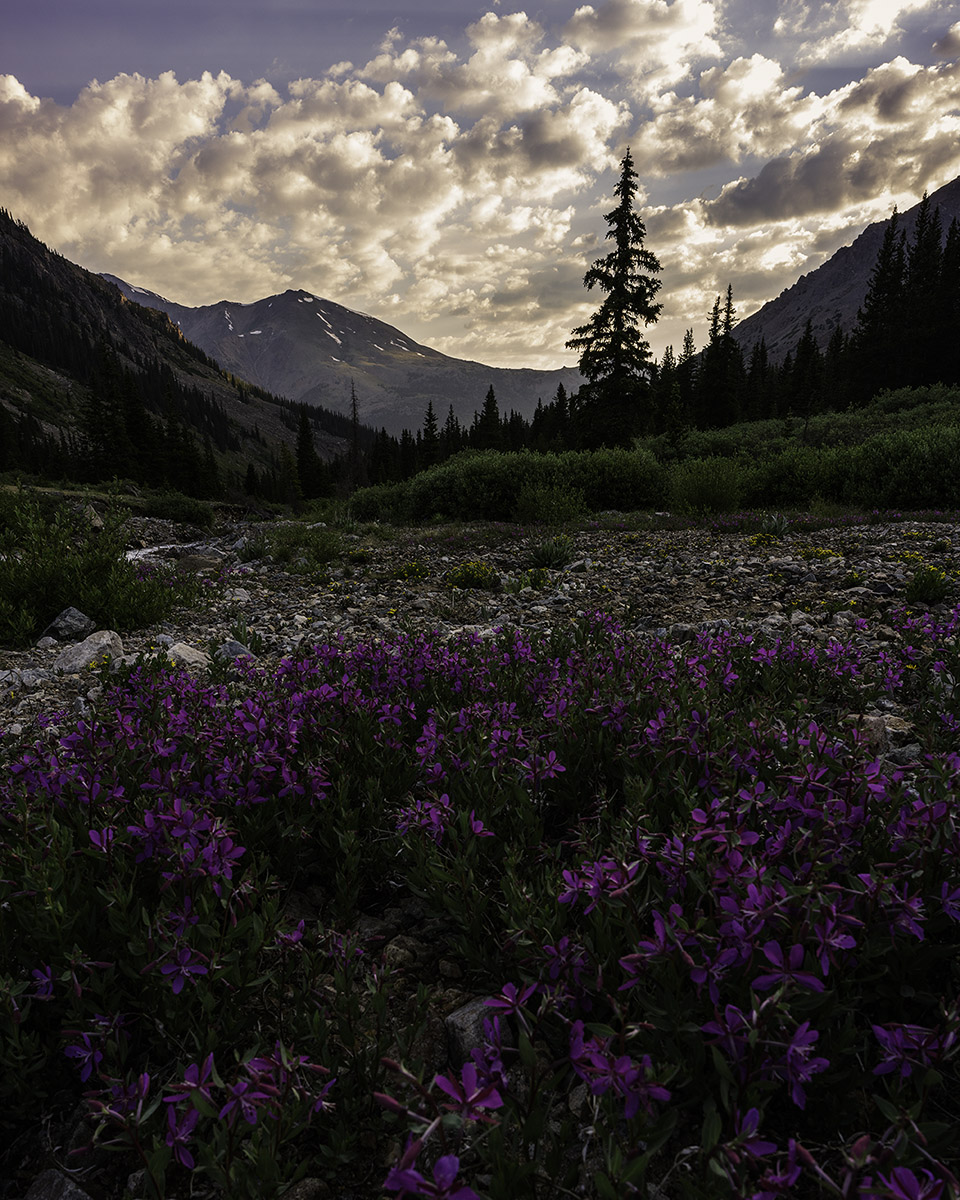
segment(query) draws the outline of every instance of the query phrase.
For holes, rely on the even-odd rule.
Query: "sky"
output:
[[[603,299],[583,288],[583,272],[603,253],[620,161],[629,146],[640,179],[636,205],[646,225],[646,247],[661,261],[661,320],[644,331],[655,354],[680,345],[687,327],[702,346],[713,300],[731,284],[738,318],[747,316],[854,239],[864,226],[960,175],[960,21],[955,0],[591,0],[352,0],[34,0],[6,11],[0,55],[0,203],[47,244],[90,270],[110,272],[186,305],[249,301],[297,287],[378,317],[444,353],[499,366],[555,367],[577,363],[565,342]]]

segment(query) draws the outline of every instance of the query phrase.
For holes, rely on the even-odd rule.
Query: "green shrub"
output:
[[[100,627],[122,631],[144,627],[164,619],[175,607],[195,601],[200,591],[196,578],[151,572],[128,560],[125,553],[124,514],[115,508],[107,513],[102,529],[94,529],[81,517],[62,506],[53,508],[28,494],[19,494],[14,505],[6,504],[0,539],[0,643],[23,645],[36,638],[58,613],[70,605],[81,610]]]
[[[411,560],[401,564],[394,573],[394,577],[400,580],[408,582],[419,582],[424,580],[429,576],[429,572],[426,566],[418,560]]]
[[[339,532],[319,525],[303,525],[294,524],[280,526],[274,530],[270,539],[271,553],[275,560],[297,573],[311,573],[318,570],[340,555],[342,551],[342,539]]]
[[[147,499],[144,509],[144,514],[149,517],[169,520],[181,524],[186,524],[201,528],[211,528],[214,522],[213,509],[204,502],[177,492],[165,492]]]
[[[568,564],[571,560],[573,552],[573,543],[568,536],[561,534],[547,540],[539,542],[530,547],[527,552],[527,563],[534,568],[549,568],[558,569]]]
[[[574,519],[584,511],[584,496],[581,489],[562,486],[525,483],[519,492],[514,519],[523,524],[538,523],[549,525],[562,525]]]
[[[917,569],[906,589],[906,598],[908,603],[912,604],[919,603],[928,605],[941,603],[949,593],[951,588],[951,582],[946,572],[933,566],[925,565]]]
[[[486,562],[475,560],[466,562],[448,571],[445,576],[445,581],[448,586],[464,589],[471,589],[495,591],[500,589],[501,583],[499,575],[493,566]]]
[[[734,511],[740,505],[742,488],[742,470],[737,462],[713,456],[705,459],[696,459],[677,464],[671,470],[669,491],[671,507],[678,511],[699,514]]]

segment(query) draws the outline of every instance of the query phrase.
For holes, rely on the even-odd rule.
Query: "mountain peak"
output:
[[[190,340],[233,374],[288,399],[349,413],[354,392],[361,421],[395,435],[421,426],[429,403],[441,418],[451,405],[460,423],[470,423],[492,385],[502,412],[518,411],[529,420],[539,400],[551,401],[561,382],[568,391],[576,391],[583,381],[575,367],[551,371],[496,367],[454,358],[419,343],[392,325],[299,287],[245,304],[227,301],[191,309],[112,276],[106,276],[129,300],[164,311]]]

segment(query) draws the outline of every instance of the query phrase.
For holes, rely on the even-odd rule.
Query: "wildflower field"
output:
[[[79,722],[54,713],[29,739],[0,739],[0,1122],[5,1147],[22,1147],[33,1129],[84,1103],[87,1134],[57,1159],[95,1199],[119,1197],[136,1170],[136,1196],[280,1196],[300,1179],[320,1180],[332,1195],[529,1198],[659,1196],[945,1200],[960,1196],[960,842],[956,798],[960,781],[960,610],[888,612],[893,638],[871,640],[865,618],[821,644],[735,627],[679,645],[624,629],[598,611],[534,644],[518,629],[448,638],[401,632],[380,642],[317,644],[269,669],[240,663],[218,680],[175,671],[159,656],[108,675],[94,716]],[[421,904],[411,938],[438,939],[470,995],[486,998],[486,1019],[465,1062],[434,1067],[441,986],[384,955],[370,919],[411,897]],[[905,765],[880,757],[857,716],[907,706],[921,753]]]

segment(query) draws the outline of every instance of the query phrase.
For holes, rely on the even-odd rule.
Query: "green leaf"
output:
[[[886,1099],[879,1096],[874,1096],[874,1100],[881,1113],[891,1122],[897,1122],[900,1117],[900,1112],[899,1108]]]
[[[722,1130],[722,1120],[713,1101],[709,1099],[705,1107],[705,1114],[701,1137],[703,1149],[710,1150],[718,1144]]]
[[[621,1200],[621,1197],[605,1173],[599,1172],[595,1178],[595,1184],[598,1195],[603,1200]]]

